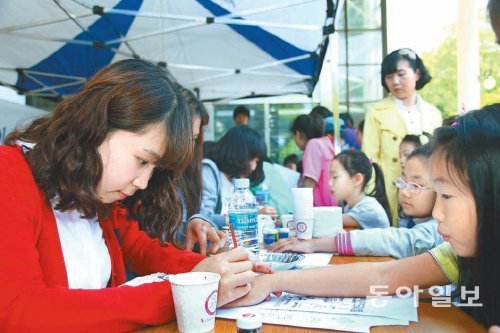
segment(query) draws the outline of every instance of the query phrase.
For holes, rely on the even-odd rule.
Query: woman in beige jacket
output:
[[[365,119],[363,142],[362,148],[364,152],[381,166],[384,174],[387,193],[391,209],[393,225],[398,227],[397,202],[397,190],[392,181],[401,175],[401,166],[399,160],[399,145],[402,139],[408,134],[421,135],[425,132],[432,133],[442,122],[441,112],[435,107],[423,100],[416,91],[422,88],[430,81],[431,77],[419,56],[413,50],[405,48],[394,51],[384,58],[381,68],[381,83],[390,94],[387,98],[372,105]]]

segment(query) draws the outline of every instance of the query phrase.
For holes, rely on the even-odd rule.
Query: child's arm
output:
[[[338,265],[315,269],[283,271],[272,274],[259,275],[253,282],[251,291],[244,297],[229,304],[229,306],[247,306],[259,303],[266,299],[271,293],[280,291],[311,296],[336,297],[356,297],[375,296],[374,292],[388,292],[384,295],[390,295],[395,293],[397,288],[404,286],[413,289],[415,285],[421,288],[427,288],[431,286],[449,284],[450,282],[430,253],[426,253],[421,255],[404,259],[385,262],[369,263],[358,263]]]
[[[321,238],[306,240],[300,240],[296,238],[283,239],[272,245],[268,247],[269,251],[278,252],[290,251],[303,253],[326,252],[337,252],[336,241],[336,237],[325,237]]]
[[[358,228],[362,226],[357,222],[358,221],[351,216],[352,215],[346,214],[342,214],[343,224],[344,227],[349,227]]]
[[[316,185],[316,181],[312,178],[308,177],[304,177],[304,181],[303,182],[302,187],[307,188],[314,188]]]

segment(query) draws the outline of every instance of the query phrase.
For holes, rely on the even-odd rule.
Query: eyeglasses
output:
[[[417,56],[415,52],[412,50],[408,48],[403,48],[398,51],[399,54],[404,56],[404,55],[413,60],[416,60]]]
[[[415,194],[419,194],[423,191],[427,190],[431,190],[434,188],[428,187],[424,187],[418,184],[411,182],[407,182],[401,178],[397,178],[395,179],[394,180],[394,184],[397,188],[402,189],[408,189],[411,193]]]

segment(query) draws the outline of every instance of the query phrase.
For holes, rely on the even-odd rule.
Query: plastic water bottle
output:
[[[249,190],[249,179],[244,178],[240,179],[235,179],[234,182],[235,190],[229,204],[228,210],[229,222],[232,225],[236,239],[238,247],[242,247],[250,250],[252,255],[258,257],[259,244],[258,239],[258,205],[256,199]]]

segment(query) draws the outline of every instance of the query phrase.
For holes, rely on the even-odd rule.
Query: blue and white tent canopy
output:
[[[141,58],[168,68],[181,84],[197,92],[202,100],[232,99],[255,95],[280,95],[292,93],[311,94],[320,71],[329,33],[333,33],[334,14],[339,0],[106,0],[17,0],[2,2],[0,13],[0,84],[11,87],[22,93],[55,97],[62,97],[77,92],[89,77],[105,65],[126,58]]]

